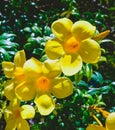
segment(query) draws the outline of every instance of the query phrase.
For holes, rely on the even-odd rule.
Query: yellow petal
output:
[[[34,86],[32,82],[25,82],[27,83],[22,83],[18,86],[15,88],[15,93],[17,97],[21,100],[30,100],[34,98],[35,94],[36,91]]]
[[[17,130],[30,130],[30,127],[27,121],[23,119],[20,119],[17,125]]]
[[[51,40],[49,40],[46,44],[45,49],[46,55],[49,57],[47,58],[53,59],[51,60],[57,59],[64,55],[65,53],[65,52],[61,44],[58,40],[54,39]]]
[[[20,100],[18,98],[14,98],[14,99],[10,101],[9,108],[10,109],[12,110],[14,108],[19,108],[20,104]]]
[[[29,119],[34,117],[35,115],[35,111],[33,107],[29,105],[25,105],[21,106],[21,117],[24,119]]]
[[[6,122],[7,123],[5,129],[6,130],[16,130],[17,124],[16,119],[14,118],[11,119]]]
[[[10,81],[6,81],[5,85],[4,83],[5,88],[4,91],[4,95],[10,100],[14,100],[12,99],[16,98],[15,91],[15,85],[14,80],[8,80]]]
[[[98,43],[95,41],[91,39],[85,39],[87,40],[83,40],[81,43],[80,47],[79,52],[81,56],[83,61],[87,63],[94,63],[98,62],[99,59],[101,54],[101,49]]]
[[[14,117],[13,114],[12,110],[9,109],[9,106],[5,109],[4,114],[4,118],[6,121],[6,122]]]
[[[12,78],[13,76],[14,68],[14,64],[11,62],[4,62],[6,61],[2,62],[2,66],[4,73],[7,78]]]
[[[66,56],[62,57],[60,61],[61,63],[62,72],[66,75],[69,76],[76,74],[78,71],[79,73],[79,69],[80,71],[82,67],[82,60],[80,56],[78,55],[64,55]]]
[[[73,24],[72,28],[72,32],[74,36],[77,40],[83,40],[84,39],[93,37],[94,34],[96,30],[95,26],[91,25],[89,22],[85,21],[81,21],[83,20],[79,21],[78,21]]]
[[[62,18],[58,20],[57,20],[54,22],[53,23],[51,27],[53,33],[58,39],[63,40],[69,35],[71,34],[71,28],[73,24],[73,23],[70,19],[66,18]]]
[[[64,98],[70,96],[73,92],[73,86],[71,80],[68,78],[64,77],[62,78],[58,78],[54,80],[52,84],[53,84],[51,91],[57,98]]]
[[[61,74],[62,70],[61,72],[61,69],[59,60],[48,60],[50,59],[46,60],[44,63],[44,67],[43,72],[46,76],[47,74],[49,78],[53,78]]]
[[[105,128],[97,125],[92,125],[94,124],[90,125],[85,129],[88,130],[107,130]]]
[[[15,55],[14,59],[14,63],[16,66],[17,67],[23,67],[24,62],[25,64],[26,58],[24,50],[20,50],[22,51],[18,51]]]
[[[39,75],[40,73],[41,75],[42,69],[42,63],[36,59],[34,58],[30,58],[32,59],[27,60],[24,65],[23,70],[24,68],[24,74],[29,77],[33,78]]]
[[[106,119],[106,130],[115,130],[115,112],[111,112],[113,113],[110,113]]]
[[[34,101],[38,108],[38,112],[39,111],[41,115],[49,115],[54,109],[55,108],[55,104],[51,96],[46,94],[42,94],[44,95],[37,96]]]

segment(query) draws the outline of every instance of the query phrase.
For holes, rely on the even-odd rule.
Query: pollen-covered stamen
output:
[[[36,84],[39,91],[44,92],[48,91],[50,87],[50,81],[47,77],[43,76],[42,76],[38,78]]]
[[[72,54],[77,52],[79,48],[79,42],[73,37],[70,38],[65,42],[64,47],[65,51],[68,53]]]

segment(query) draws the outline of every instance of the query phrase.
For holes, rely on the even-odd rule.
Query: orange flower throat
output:
[[[49,90],[50,86],[50,81],[47,77],[43,76],[42,76],[38,78],[37,81],[37,87],[41,92],[45,92]]]
[[[65,51],[68,53],[73,54],[77,52],[79,48],[79,42],[73,37],[71,37],[65,42],[64,47]]]
[[[15,117],[18,118],[22,117],[21,116],[20,114],[20,110],[19,109],[15,109],[13,112]]]

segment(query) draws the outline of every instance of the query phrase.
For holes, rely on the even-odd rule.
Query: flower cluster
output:
[[[10,104],[6,110],[5,114],[5,118],[7,123],[6,130],[13,130],[17,129],[21,130],[24,129],[29,130],[28,122],[24,119],[29,119],[34,117],[35,113],[34,107],[30,105],[21,105],[21,101],[34,101],[35,105],[36,105],[38,110],[41,115],[49,115],[55,108],[55,102],[54,98],[65,98],[69,96],[73,93],[73,85],[71,80],[66,76],[71,76],[75,74],[81,70],[83,62],[90,63],[94,63],[98,62],[101,54],[101,50],[100,46],[96,40],[96,27],[92,25],[86,21],[78,21],[73,24],[71,20],[66,18],[62,18],[57,20],[53,23],[51,27],[52,31],[55,36],[54,38],[50,40],[46,43],[45,50],[46,54],[49,59],[42,62],[37,59],[33,57],[26,60],[26,56],[24,50],[18,51],[15,55],[14,62],[8,62],[6,61],[2,62],[2,67],[5,75],[8,79],[5,84],[4,94],[10,102]]]

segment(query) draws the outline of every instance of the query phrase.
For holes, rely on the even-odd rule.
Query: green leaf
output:
[[[31,43],[27,43],[24,45],[24,49],[27,50],[33,50]]]
[[[32,29],[33,32],[39,35],[42,35],[42,32],[39,27],[35,26],[33,26]]]
[[[86,75],[88,79],[88,81],[91,79],[93,71],[92,69],[92,65],[90,64],[86,64],[86,68],[85,72],[86,70]]]
[[[101,43],[111,43],[115,44],[115,42],[113,40],[109,39],[108,39],[101,40]]]
[[[75,82],[77,83],[82,79],[83,75],[83,71],[82,70],[78,72],[75,76]]]
[[[23,29],[26,33],[27,32],[31,33],[31,28],[30,27],[26,27]]]
[[[11,60],[10,59],[10,56],[6,50],[0,47],[0,55],[3,55],[3,59],[7,61]]]
[[[99,85],[102,85],[104,80],[103,79],[102,75],[100,74],[102,73],[96,72],[92,75],[92,79],[91,80],[93,81],[91,81],[93,85],[97,85],[95,84]]]
[[[13,34],[3,33],[4,34],[0,35],[0,41],[1,39],[5,39],[5,40],[9,38],[11,38],[17,35]]]
[[[104,94],[108,94],[108,93],[111,89],[111,87],[109,86],[104,86],[100,88],[100,91]]]
[[[51,28],[47,26],[45,26],[44,29],[45,29],[44,34],[48,36],[51,34]]]

